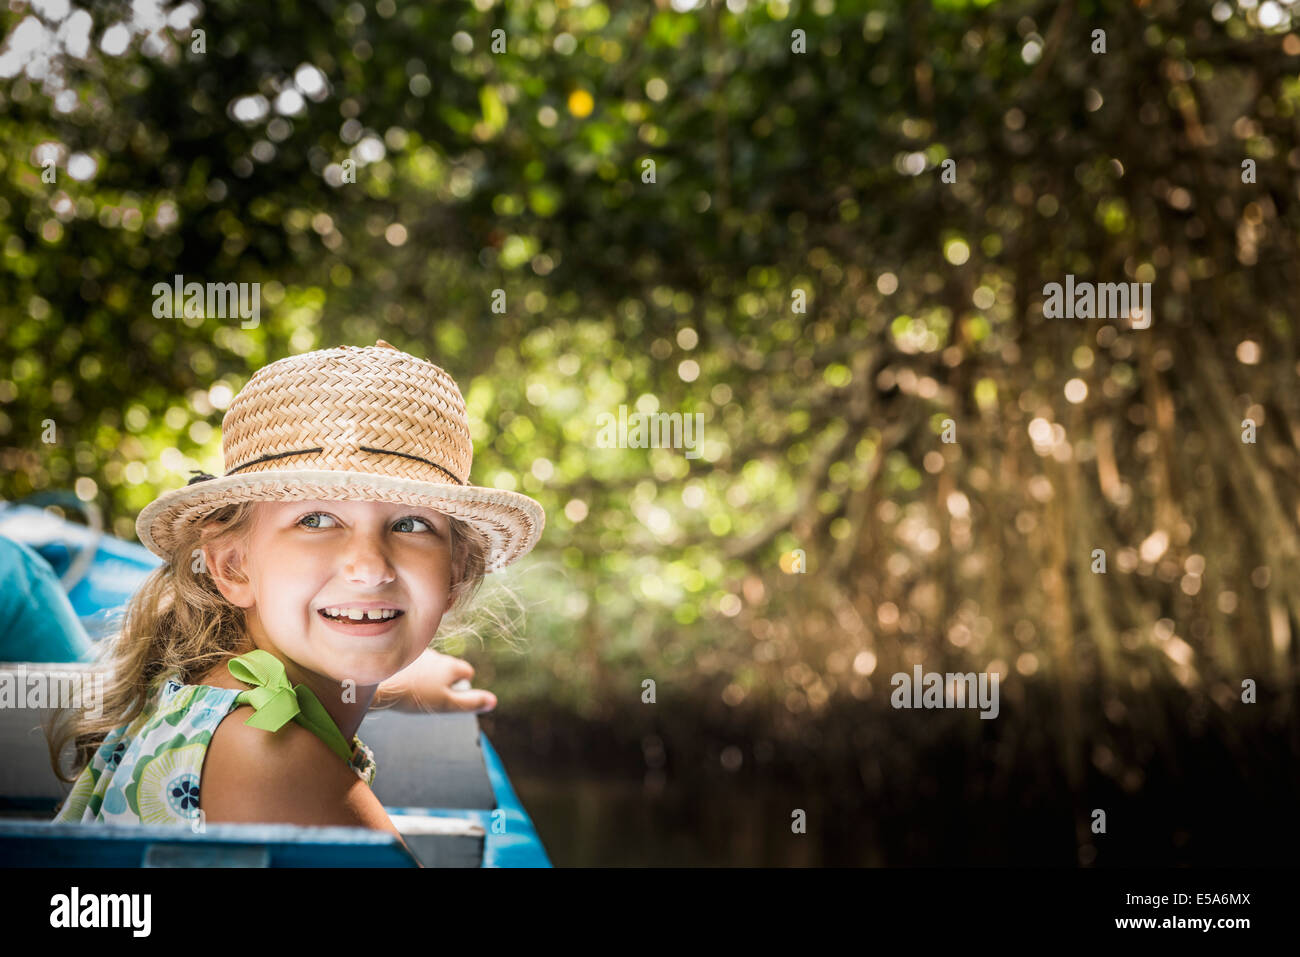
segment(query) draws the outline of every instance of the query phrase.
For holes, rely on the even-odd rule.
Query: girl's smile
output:
[[[344,606],[342,610],[344,614],[337,619],[330,615],[329,611],[338,611],[338,609],[316,609],[316,613],[327,626],[345,635],[351,635],[363,637],[373,635],[382,635],[391,628],[395,628],[403,613],[399,611],[389,618],[372,619],[365,616],[353,619],[345,613],[357,606]]]

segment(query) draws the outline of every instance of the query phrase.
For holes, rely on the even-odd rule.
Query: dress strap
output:
[[[244,724],[275,733],[291,720],[295,720],[318,736],[347,763],[352,764],[353,749],[349,748],[340,730],[314,693],[304,684],[290,685],[283,663],[264,649],[257,649],[228,661],[228,669],[234,678],[253,687],[238,694],[235,699],[237,703],[251,705],[256,711]]]

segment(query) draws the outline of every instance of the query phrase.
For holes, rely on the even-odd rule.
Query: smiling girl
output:
[[[522,494],[469,485],[472,448],[462,393],[444,370],[381,342],[373,348],[341,347],[283,359],[258,371],[232,402],[223,422],[224,477],[199,475],[186,487],[165,494],[141,512],[136,527],[143,544],[166,560],[133,598],[110,656],[111,675],[101,718],[75,713],[50,741],[56,774],[64,744],[73,739],[75,783],[54,820],[119,823],[269,822],[358,826],[397,832],[371,789],[377,761],[356,734],[367,711],[380,700],[404,700],[424,709],[448,678],[469,676],[448,664],[468,665],[428,649],[446,612],[466,604],[486,576],[527,555],[540,537],[546,519],[540,505]]]

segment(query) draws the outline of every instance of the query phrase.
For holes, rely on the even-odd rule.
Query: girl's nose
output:
[[[373,538],[358,535],[351,538],[343,571],[348,580],[366,586],[375,586],[384,584],[394,579],[395,572],[383,548]]]

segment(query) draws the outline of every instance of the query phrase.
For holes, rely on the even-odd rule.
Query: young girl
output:
[[[375,347],[339,347],[283,359],[259,370],[232,402],[223,420],[224,477],[197,475],[187,487],[164,494],[141,512],[136,525],[141,542],[166,560],[133,598],[112,651],[102,718],[76,713],[49,745],[57,774],[63,745],[74,739],[76,781],[54,820],[119,823],[272,822],[370,827],[397,833],[371,789],[377,763],[356,732],[377,696],[415,710],[445,707],[448,682],[473,672],[466,663],[428,650],[445,612],[465,604],[487,575],[527,555],[541,536],[545,518],[541,505],[521,494],[469,485],[472,447],[463,397],[447,372],[380,341]]]

